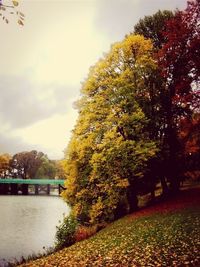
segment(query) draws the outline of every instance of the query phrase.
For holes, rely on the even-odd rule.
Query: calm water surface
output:
[[[56,226],[63,217],[63,214],[68,215],[70,210],[66,203],[61,198],[54,196],[0,196],[0,266],[3,266],[4,260],[10,260],[14,258],[20,259],[23,255],[25,257],[34,253],[44,252],[43,246],[46,248],[54,246]]]

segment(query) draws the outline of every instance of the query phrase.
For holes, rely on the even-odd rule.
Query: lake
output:
[[[29,255],[36,254],[43,252],[47,248],[54,246],[56,227],[63,218],[63,214],[68,215],[70,211],[70,209],[60,197],[52,196],[12,196],[0,196],[0,266],[4,266],[4,262],[11,260],[14,258],[19,259],[23,256],[26,257]]]

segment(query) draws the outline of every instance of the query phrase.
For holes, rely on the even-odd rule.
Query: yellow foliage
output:
[[[123,188],[124,187],[125,188],[129,186],[129,182],[128,179],[123,179],[119,181],[116,185],[118,187]]]
[[[0,177],[5,177],[7,174],[8,169],[9,171],[9,161],[11,160],[11,156],[8,154],[1,154],[0,157]]]
[[[101,215],[102,215],[103,211],[104,205],[102,201],[102,198],[100,197],[98,197],[97,202],[94,204],[92,206],[89,212],[90,220],[91,224],[97,223],[100,220],[98,220]]]
[[[91,68],[87,79],[83,82],[81,91],[82,96],[77,105],[79,112],[79,117],[75,126],[71,140],[65,155],[66,159],[66,170],[67,180],[65,184],[67,188],[63,194],[63,196],[72,207],[72,211],[75,215],[88,223],[93,224],[100,223],[112,220],[116,209],[123,201],[127,202],[127,190],[131,179],[142,178],[146,163],[156,152],[155,144],[148,139],[148,133],[144,133],[144,128],[147,123],[147,120],[139,104],[136,100],[136,95],[148,95],[148,89],[146,86],[146,77],[157,67],[152,57],[152,51],[153,47],[151,41],[139,35],[129,35],[124,40],[113,45],[110,52],[101,59]]]

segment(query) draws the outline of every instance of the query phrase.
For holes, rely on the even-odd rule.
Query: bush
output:
[[[60,249],[64,247],[67,247],[75,243],[76,241],[75,237],[75,233],[79,225],[77,220],[74,216],[70,215],[70,216],[64,218],[63,222],[57,227],[56,238],[56,249]]]
[[[80,225],[77,229],[75,233],[75,240],[76,242],[86,239],[90,237],[96,233],[98,229],[96,225],[92,226],[84,226]]]

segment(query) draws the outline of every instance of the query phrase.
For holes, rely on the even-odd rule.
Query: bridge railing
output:
[[[30,185],[34,186],[35,190],[35,194],[38,195],[42,188],[44,193],[44,186],[46,189],[45,191],[47,195],[49,195],[51,191],[51,186],[58,186],[58,190],[59,196],[64,187],[64,180],[59,179],[27,179],[13,178],[13,179],[9,177],[10,178],[0,178],[0,194],[12,194],[17,195],[20,191],[24,195],[28,195],[29,193],[29,185]]]

